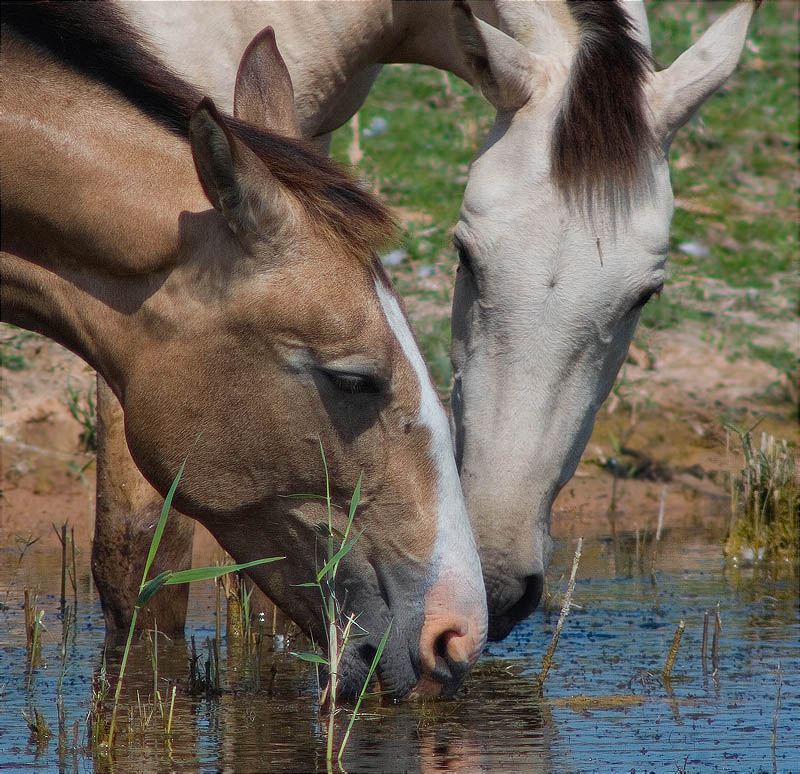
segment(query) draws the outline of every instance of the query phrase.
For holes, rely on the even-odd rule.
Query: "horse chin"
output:
[[[414,667],[410,654],[405,656],[400,652],[390,652],[388,642],[373,678],[377,681],[380,694],[398,700],[412,695],[420,681],[419,675]],[[369,677],[369,670],[375,650],[372,646],[363,647],[351,643],[340,656],[337,679],[337,701],[353,702],[364,689],[370,687],[365,685]],[[330,708],[331,701],[329,675],[326,668],[319,673],[324,685],[320,698],[320,705],[323,710]]]

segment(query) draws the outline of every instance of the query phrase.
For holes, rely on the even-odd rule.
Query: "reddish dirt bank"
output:
[[[721,423],[726,416],[743,426],[761,420],[760,428],[797,442],[798,432],[790,390],[776,370],[759,361],[738,360],[730,364],[713,346],[686,332],[655,335],[646,354],[634,349],[615,392],[601,411],[596,428],[578,470],[555,504],[552,529],[555,537],[609,535],[611,528],[609,516],[614,480],[612,459],[618,456],[615,510],[616,530],[654,530],[665,485],[665,528],[700,527],[723,533],[729,514],[727,474],[739,464],[738,441]],[[0,545],[9,546],[39,537],[45,543],[57,541],[50,525],[68,520],[75,528],[78,545],[88,546],[93,529],[94,457],[80,448],[81,424],[71,416],[68,406],[68,385],[85,397],[94,384],[94,375],[82,362],[52,342],[27,334],[18,351],[26,366],[19,370],[0,369],[2,406],[0,528]],[[200,532],[195,554],[207,557],[214,553],[212,538]],[[787,393],[774,398],[775,389]],[[4,325],[0,335],[11,334]]]

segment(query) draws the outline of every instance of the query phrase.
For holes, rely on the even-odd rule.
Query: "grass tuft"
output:
[[[792,560],[798,557],[798,508],[800,504],[800,488],[795,461],[785,440],[778,440],[768,433],[761,433],[760,443],[757,449],[753,443],[752,432],[730,425],[725,426],[738,434],[745,463],[740,473],[732,483],[731,500],[731,522],[725,545],[726,555],[748,563],[763,560]]]

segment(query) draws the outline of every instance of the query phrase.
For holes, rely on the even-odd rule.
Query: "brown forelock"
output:
[[[568,7],[579,28],[580,43],[572,64],[568,85],[555,126],[551,152],[552,173],[557,186],[571,199],[588,205],[599,199],[613,205],[626,203],[640,178],[644,162],[655,143],[647,116],[644,88],[646,78],[653,68],[652,59],[645,46],[634,37],[634,24],[618,0],[567,0]]]
[[[2,23],[48,53],[58,61],[114,90],[145,114],[179,136],[188,138],[189,118],[203,97],[200,91],[176,75],[158,59],[138,33],[115,6],[108,2],[2,2]],[[328,235],[342,241],[364,261],[377,246],[387,242],[395,234],[396,224],[386,208],[335,162],[317,153],[302,141],[270,133],[227,115],[225,120],[232,132],[257,154],[277,180],[287,188],[306,209],[312,223]]]
[[[236,136],[255,152],[281,184],[297,198],[314,224],[331,237],[343,243],[364,261],[369,263],[376,248],[385,244],[396,234],[397,224],[387,208],[361,184],[330,159],[317,153],[301,141],[272,134],[232,117],[226,117],[225,121]]]

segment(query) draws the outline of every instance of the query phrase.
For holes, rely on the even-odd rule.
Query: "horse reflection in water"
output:
[[[380,706],[373,700],[364,703],[343,758],[344,771],[381,772],[489,771],[511,766],[517,770],[544,774],[554,771],[554,751],[558,745],[558,732],[547,701],[540,699],[533,678],[513,675],[507,662],[494,661],[478,665],[469,691],[452,702]],[[212,701],[188,697],[183,690],[189,644],[182,640],[167,642],[162,636],[158,664],[163,676],[181,675],[170,747],[172,765],[182,769],[210,768],[233,771],[325,771],[325,722],[319,717],[313,674],[293,658],[267,651],[268,637],[259,663],[235,646],[223,657],[226,693]],[[159,722],[127,751],[123,744],[115,752],[115,763],[124,769],[135,766],[141,771],[160,770],[168,759]],[[150,651],[143,645],[130,654],[126,692],[130,704],[136,706],[136,694],[151,695],[153,684]],[[349,707],[341,712],[335,750],[349,722]],[[208,656],[198,641],[201,662]],[[113,673],[117,663],[109,661],[109,672]]]

